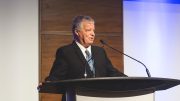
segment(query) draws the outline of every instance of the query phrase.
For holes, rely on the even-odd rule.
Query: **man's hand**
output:
[[[37,89],[39,92],[42,86],[42,83],[39,83],[38,87],[37,88]]]

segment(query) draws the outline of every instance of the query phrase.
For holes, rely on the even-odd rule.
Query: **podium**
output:
[[[38,89],[40,93],[49,93],[62,94],[66,94],[66,97],[67,101],[84,101],[82,100],[89,101],[105,101],[110,99],[113,101],[140,101],[139,98],[144,97],[142,96],[147,95],[149,96],[148,100],[146,98],[146,101],[153,101],[154,100],[153,96],[154,97],[153,93],[156,91],[169,89],[170,88],[176,86],[180,84],[180,80],[167,78],[146,77],[101,77],[99,78],[87,78],[79,79],[65,80],[48,82],[44,82]]]

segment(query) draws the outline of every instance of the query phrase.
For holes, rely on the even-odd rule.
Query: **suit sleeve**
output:
[[[46,81],[53,81],[62,80],[66,79],[67,69],[68,71],[68,64],[64,55],[64,53],[62,49],[60,48],[59,48],[56,53],[56,57],[52,67],[49,75],[45,80]]]
[[[115,68],[114,67],[111,62],[109,58],[108,58],[106,53],[104,49],[103,48],[104,55],[105,53],[106,63],[107,74],[108,73],[107,75],[110,77],[114,77],[119,76],[127,77],[128,76],[123,73],[119,71]]]

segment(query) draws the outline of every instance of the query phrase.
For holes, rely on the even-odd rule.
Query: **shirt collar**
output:
[[[85,51],[88,50],[90,53],[91,55],[91,46],[90,46],[87,48],[86,48],[79,43],[80,42],[75,41],[78,46],[82,52],[85,57],[86,55]]]

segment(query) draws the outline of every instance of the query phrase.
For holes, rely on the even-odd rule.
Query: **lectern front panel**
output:
[[[141,95],[137,96],[125,97],[92,97],[88,96],[76,95],[76,101],[154,101],[154,93],[150,93],[150,94]]]

